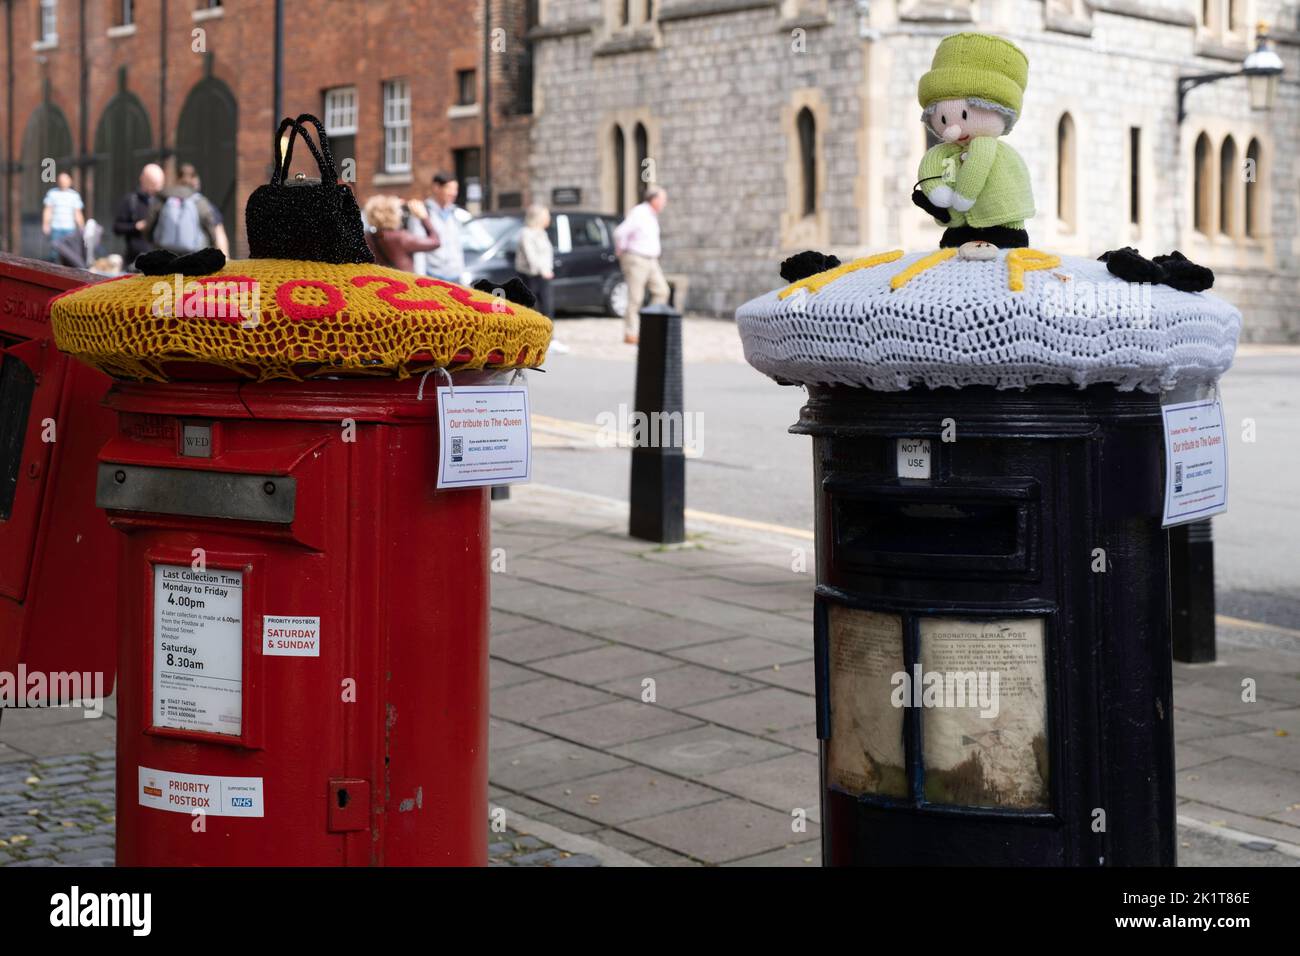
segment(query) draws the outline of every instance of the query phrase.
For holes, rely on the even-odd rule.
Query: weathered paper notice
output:
[[[905,798],[908,794],[903,735],[903,709],[891,703],[891,680],[904,667],[901,616],[831,605],[828,614],[829,688],[831,715],[831,738],[828,745],[828,783],[851,794],[875,794]]]
[[[1042,617],[999,620],[965,620],[922,617],[919,626],[921,668],[927,683],[921,711],[926,799],[933,803],[1030,809],[1049,806],[1044,633]],[[943,677],[943,695],[932,699],[933,679]]]

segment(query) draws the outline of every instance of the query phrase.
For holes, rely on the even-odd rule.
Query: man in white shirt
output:
[[[614,231],[615,250],[628,288],[628,301],[624,319],[625,343],[638,344],[638,330],[637,321],[648,288],[651,304],[662,304],[668,301],[669,287],[660,265],[661,246],[658,216],[667,202],[667,192],[659,187],[651,187],[646,193],[644,201],[633,208]]]
[[[84,205],[81,195],[72,187],[72,176],[66,172],[58,172],[56,179],[56,185],[47,191],[43,201],[42,230],[49,240],[50,248],[49,257],[51,261],[59,261],[54,246],[61,240],[82,230],[85,226]]]
[[[458,181],[451,173],[439,172],[432,177],[432,197],[425,201],[433,228],[440,240],[438,248],[425,254],[425,273],[432,277],[455,283],[461,282],[465,269],[465,264],[460,221],[457,216]]]

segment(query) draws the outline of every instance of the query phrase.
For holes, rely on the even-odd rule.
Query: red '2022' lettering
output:
[[[342,291],[334,285],[320,280],[298,279],[283,283],[276,291],[276,304],[293,321],[317,321],[335,316],[344,310],[347,304]],[[401,298],[403,294],[412,293],[410,283],[387,276],[371,275],[358,275],[349,280],[354,287],[361,288],[378,283],[381,287],[374,292],[379,299],[401,311],[438,311],[447,308],[439,299]],[[429,278],[415,278],[415,285],[424,288],[436,287],[444,290],[452,299],[481,313],[498,313],[513,314],[513,310],[497,297],[487,302],[474,299],[471,290],[440,280]],[[322,305],[297,301],[294,294],[299,288],[315,289],[324,293],[326,300]]]
[[[320,280],[300,279],[286,282],[279,286],[276,292],[276,302],[279,307],[292,321],[316,321],[335,316],[347,306],[342,292],[336,287]],[[321,290],[326,296],[326,303],[318,305],[296,301],[293,293],[299,288],[309,288]]]
[[[417,285],[426,287],[435,286],[445,288],[453,299],[482,313],[496,313],[513,314],[513,310],[504,304],[503,300],[495,296],[491,302],[485,302],[473,299],[470,291],[464,288],[441,280],[429,278],[420,278],[416,280]]]
[[[386,276],[363,275],[354,277],[350,280],[354,286],[361,288],[373,283],[381,283],[383,287],[375,292],[378,298],[402,311],[433,311],[445,309],[441,302],[433,299],[418,299],[410,300],[398,299],[399,294],[411,291],[409,284]],[[423,284],[423,280],[417,280],[417,284]]]
[[[207,318],[232,324],[238,324],[251,317],[251,300],[256,296],[257,280],[245,275],[229,275],[225,276],[207,276],[189,280],[184,287],[186,291],[181,295],[176,314],[188,318]]]

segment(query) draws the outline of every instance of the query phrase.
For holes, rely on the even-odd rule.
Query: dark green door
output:
[[[237,103],[228,86],[215,77],[209,76],[194,86],[185,101],[179,118],[176,141],[177,164],[188,162],[195,166],[201,179],[202,193],[220,210],[233,253],[237,235],[236,220]]]
[[[120,92],[110,100],[98,124],[95,139],[95,177],[93,203],[94,217],[104,229],[103,250],[121,253],[124,249],[124,240],[112,232],[118,206],[125,195],[136,189],[141,168],[155,158],[148,115],[137,97],[130,92]]]
[[[48,245],[41,229],[45,193],[54,186],[56,172],[72,172],[73,143],[70,128],[61,110],[49,102],[39,105],[29,118],[23,140],[21,171],[20,248],[22,255],[33,258],[45,258],[48,253]],[[74,188],[82,189],[82,184],[74,181]]]

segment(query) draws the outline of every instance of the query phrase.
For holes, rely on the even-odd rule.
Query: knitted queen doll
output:
[[[943,142],[929,149],[921,162],[913,202],[946,227],[940,246],[957,247],[969,242],[985,242],[999,248],[1027,247],[1029,242],[1024,222],[1035,213],[1028,171],[1020,155],[998,138],[1010,131],[1019,115],[1028,72],[1028,60],[1020,49],[1003,38],[985,34],[961,33],[945,37],[938,46],[929,71],[921,79],[917,90],[923,121]]]

